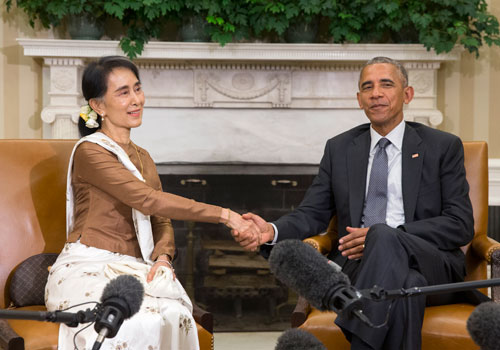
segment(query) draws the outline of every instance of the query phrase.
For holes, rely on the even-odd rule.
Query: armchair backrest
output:
[[[475,235],[483,235],[487,234],[488,218],[488,151],[487,142],[463,142],[464,149],[466,176],[470,187],[470,191],[469,195],[471,200],[474,212],[474,225]]]
[[[65,229],[65,198],[67,169],[70,155],[76,140],[0,140],[0,242],[0,307],[5,307],[10,302],[6,286],[11,272],[15,266],[28,257],[43,252],[59,253],[63,246],[66,238]]]
[[[475,238],[479,236],[487,234],[488,220],[488,148],[486,142],[476,141],[478,142],[463,142],[464,148],[464,158],[467,180],[470,187],[469,195],[471,200],[473,209]],[[467,280],[487,279],[487,262],[483,259],[474,255],[469,245],[462,248],[466,254]]]

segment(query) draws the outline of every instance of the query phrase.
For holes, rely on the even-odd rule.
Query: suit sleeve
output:
[[[292,238],[301,240],[325,231],[335,211],[333,194],[332,189],[332,166],[330,140],[326,146],[320,165],[318,173],[300,205],[291,213],[280,218],[274,223],[278,229],[278,241]]]
[[[132,208],[136,209],[147,215],[155,215],[176,220],[188,220],[213,223],[219,223],[222,207],[206,204],[155,189],[136,178],[133,174],[120,163],[115,155],[96,144],[84,141],[77,149],[75,153],[75,172],[81,181],[86,182],[94,186]]]
[[[443,250],[453,250],[465,245],[471,241],[474,234],[472,206],[469,197],[469,186],[466,179],[463,144],[459,138],[454,136],[447,149],[442,153],[439,163],[439,179],[434,187],[420,190],[415,221],[406,223],[399,228],[407,232],[415,235],[433,244]],[[434,211],[438,211],[437,215],[428,215]],[[434,192],[440,193],[440,199],[436,196]]]

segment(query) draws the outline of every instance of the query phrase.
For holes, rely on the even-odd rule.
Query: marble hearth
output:
[[[403,62],[409,71],[410,83],[415,87],[416,97],[406,110],[405,117],[435,127],[442,122],[443,116],[436,106],[437,72],[442,62],[460,59],[459,50],[439,56],[418,45],[398,45],[276,44],[231,44],[221,47],[215,43],[150,42],[145,48],[143,55],[137,60],[146,97],[143,125],[132,133],[136,142],[150,151],[162,173],[221,172],[272,172],[278,164],[281,172],[287,172],[291,165],[309,169],[318,164],[327,139],[367,120],[358,107],[356,96],[358,75],[361,64],[372,57],[380,55],[390,56]],[[80,87],[81,73],[87,62],[103,55],[121,54],[117,41],[85,41],[30,39],[18,39],[26,55],[43,60],[43,84],[44,106],[41,117],[44,123],[44,138],[78,138],[76,123],[82,99]]]

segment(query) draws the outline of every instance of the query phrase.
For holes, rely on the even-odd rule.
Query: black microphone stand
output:
[[[452,283],[421,287],[414,287],[406,289],[403,288],[395,290],[386,290],[383,288],[375,285],[373,288],[360,291],[364,298],[376,301],[381,301],[407,297],[455,292],[495,286],[500,286],[500,278],[495,278],[493,279],[476,281],[460,282]]]
[[[89,309],[83,311],[79,311],[75,313],[58,311],[28,311],[12,310],[0,309],[0,319],[12,319],[27,320],[42,321],[58,323],[64,323],[70,327],[75,327],[82,323],[94,322],[96,320],[98,307],[91,310]]]
[[[421,287],[414,287],[406,289],[403,288],[395,290],[387,290],[376,285],[370,289],[366,289],[358,291],[351,286],[335,291],[332,296],[328,296],[329,304],[329,309],[333,310],[338,313],[345,313],[354,315],[367,325],[373,328],[378,328],[384,325],[387,321],[380,325],[375,326],[360,309],[361,305],[360,303],[362,298],[375,301],[383,301],[416,296],[446,293],[470,290],[474,289],[487,287],[500,286],[500,277],[495,279],[483,280],[478,281],[460,282],[437,285]]]

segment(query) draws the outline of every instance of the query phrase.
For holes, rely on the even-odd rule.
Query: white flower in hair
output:
[[[91,112],[91,108],[88,104],[83,106],[82,106],[80,111],[80,115],[82,114],[87,115]]]
[[[87,104],[87,105],[82,106],[80,112],[80,117],[86,122],[85,124],[87,128],[98,128],[99,126],[98,122],[97,121],[98,116],[96,112]]]
[[[89,118],[86,123],[86,127],[89,128],[98,128],[99,126],[98,122],[96,120]]]
[[[88,114],[89,118],[95,120],[97,120],[97,115],[95,111],[91,110]]]

